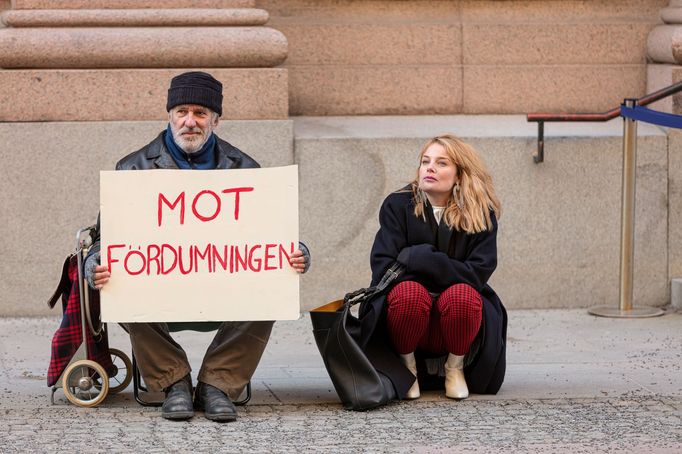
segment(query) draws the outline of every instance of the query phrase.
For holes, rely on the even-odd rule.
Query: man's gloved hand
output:
[[[302,274],[308,271],[311,262],[311,258],[309,250],[304,243],[299,242],[299,248],[294,252],[290,258],[290,264],[297,272]]]
[[[100,253],[98,252],[87,257],[84,267],[85,276],[90,287],[95,290],[101,289],[108,281],[110,277],[110,274],[106,266],[99,265],[100,259]]]

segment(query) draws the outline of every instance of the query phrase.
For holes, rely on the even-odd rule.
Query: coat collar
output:
[[[164,169],[178,169],[178,167],[164,143],[163,135],[166,131],[162,131],[146,150],[146,158],[152,160],[155,168]],[[218,148],[218,156],[216,169],[230,169],[238,166],[241,160],[232,145],[216,136],[216,144]]]

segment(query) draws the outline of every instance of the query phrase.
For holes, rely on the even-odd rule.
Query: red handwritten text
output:
[[[221,212],[223,201],[220,195],[211,190],[202,190],[195,195],[191,203],[191,211],[196,218],[203,222],[208,222],[217,218]],[[162,193],[158,193],[157,206],[157,220],[158,226],[162,226],[165,206],[167,210],[174,210],[179,207],[179,224],[184,225],[185,220],[186,194],[183,190],[172,202]],[[239,220],[240,204],[240,194],[243,192],[249,192],[253,191],[254,187],[236,187],[221,190],[221,194],[234,194],[234,209],[233,214],[234,220]],[[213,207],[210,212],[200,213],[197,207],[198,202],[203,199],[210,200]]]
[[[115,268],[122,268],[125,273],[132,276],[143,275],[181,275],[225,272],[229,273],[250,272],[258,273],[268,271],[278,270],[288,266],[290,257],[294,251],[294,242],[286,245],[279,243],[230,245],[209,243],[201,245],[190,245],[152,244],[134,247],[123,244],[114,244],[107,246],[107,265],[110,272]]]

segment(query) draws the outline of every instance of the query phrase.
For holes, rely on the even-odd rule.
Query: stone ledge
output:
[[[281,32],[267,27],[215,27],[203,31],[199,28],[186,27],[126,28],[124,34],[120,28],[41,28],[21,29],[5,28],[0,30],[0,68],[138,68],[215,67],[272,67],[281,64],[287,57],[287,39]],[[191,37],[201,33],[210,33],[211,39],[199,46]]]
[[[463,64],[517,65],[530,64],[545,65],[558,64],[586,64],[597,65],[620,64],[643,64],[646,59],[645,45],[649,31],[653,28],[654,24],[643,22],[611,23],[463,23],[462,29]]]
[[[167,119],[165,108],[168,84],[171,78],[186,69],[141,69],[130,70],[0,70],[0,122],[67,121],[140,120]],[[286,69],[265,68],[261,69],[205,69],[222,82],[224,86],[223,119],[288,119],[288,78]]]
[[[0,14],[0,20],[7,26],[18,28],[25,27],[66,27],[165,26],[220,26],[263,25],[270,19],[267,11],[260,9],[241,8],[229,9],[179,9],[136,9],[106,10],[99,9],[77,10],[10,10]]]
[[[454,64],[461,61],[461,33],[459,25],[449,24],[402,24],[398,25],[378,23],[374,24],[327,24],[311,23],[292,26],[280,24],[272,26],[285,34],[290,45],[287,65],[393,65],[400,64],[411,65],[430,64],[435,65]]]
[[[520,65],[516,66],[494,65],[465,65],[463,71],[463,112],[469,114],[475,113],[486,114],[504,114],[523,113],[535,111],[564,112],[601,112],[617,107],[625,97],[639,97],[645,94],[646,84],[646,64],[639,65]]]
[[[533,138],[537,137],[537,125],[526,121],[525,115],[434,115],[430,116],[372,116],[296,117],[294,121],[295,140],[360,139],[370,139],[415,138],[424,140],[447,131],[463,137],[474,138],[515,138],[522,137]],[[622,137],[622,123],[618,118],[604,123],[549,123],[545,125],[545,137],[572,138]],[[638,136],[666,136],[665,132],[657,126],[638,122]]]

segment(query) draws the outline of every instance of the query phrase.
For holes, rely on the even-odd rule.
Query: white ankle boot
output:
[[[400,357],[403,363],[412,374],[416,377],[417,375],[417,368],[416,361],[414,353],[407,354],[401,354]],[[408,391],[406,395],[406,399],[416,399],[420,397],[420,391],[418,382],[415,378],[415,381],[411,387]]]
[[[445,389],[447,398],[459,399],[463,399],[467,398],[469,394],[463,370],[464,356],[458,356],[450,353],[444,366],[445,370]]]

